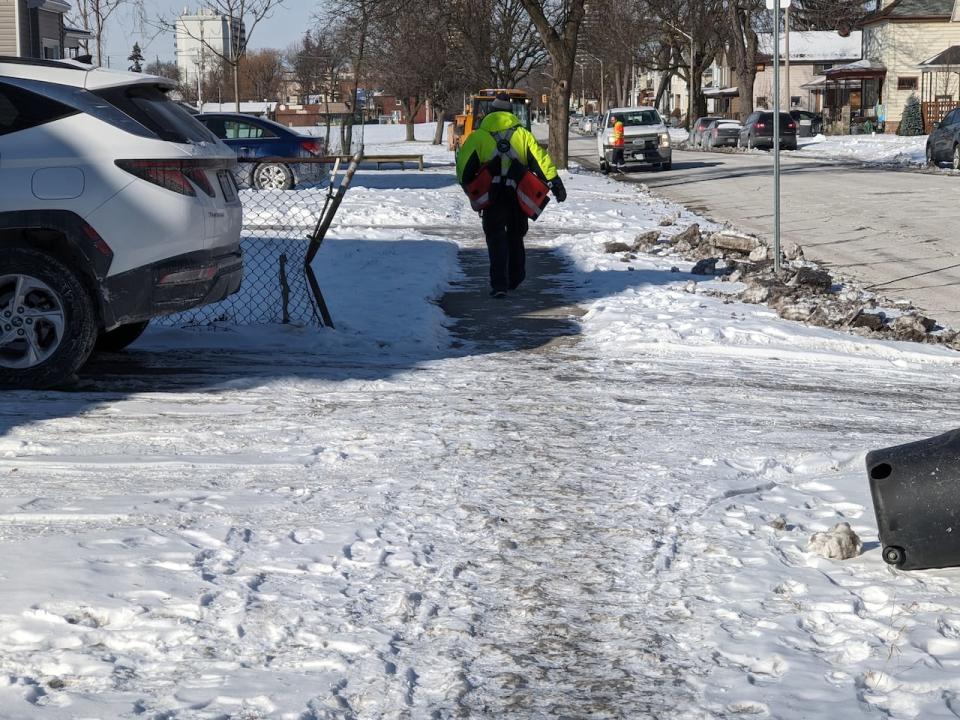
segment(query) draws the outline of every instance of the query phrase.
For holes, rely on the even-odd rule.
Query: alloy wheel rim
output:
[[[49,359],[57,350],[62,342],[66,320],[65,305],[60,295],[44,282],[32,276],[20,274],[0,275],[0,367],[10,369],[26,369],[34,367]]]
[[[286,175],[282,167],[278,165],[269,165],[261,167],[258,171],[258,179],[260,187],[264,189],[283,189],[286,184]]]

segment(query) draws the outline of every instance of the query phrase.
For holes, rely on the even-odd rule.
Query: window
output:
[[[185,110],[169,99],[161,89],[152,85],[136,85],[110,88],[94,93],[99,96],[163,140],[181,143],[208,142],[213,140],[212,134]]]
[[[765,97],[761,96],[756,98],[756,105],[762,107],[767,107],[768,105],[768,99]]]
[[[78,113],[75,109],[35,93],[0,82],[0,135],[21,131],[60,119]]]
[[[906,76],[908,77],[900,76],[897,81],[897,90],[916,90],[918,87],[918,78],[915,76]]]
[[[62,54],[60,45],[58,40],[47,38],[42,38],[43,59],[57,60],[62,58]]]
[[[274,133],[266,129],[247,122],[226,119],[224,122],[225,139],[260,139],[277,137]]]
[[[826,70],[830,69],[835,65],[832,63],[815,63],[813,66],[813,75],[825,75]]]
[[[625,127],[630,127],[656,125],[662,124],[662,120],[656,110],[645,110],[625,113],[619,113],[610,116],[608,127],[612,127],[617,120],[621,121]]]
[[[799,96],[791,96],[790,100],[791,106],[792,107],[796,107],[800,106],[801,102],[801,97]]]

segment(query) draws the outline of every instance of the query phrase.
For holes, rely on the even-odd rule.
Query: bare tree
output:
[[[385,22],[396,15],[399,10],[412,2],[412,0],[326,0],[326,5],[321,12],[324,29],[328,31],[332,30],[340,32],[350,50],[349,57],[353,81],[351,96],[347,103],[354,113],[357,106],[358,90],[368,70],[368,43],[371,33],[378,24]],[[352,143],[353,114],[351,120],[342,127],[342,146],[348,149]]]
[[[549,103],[550,118],[548,147],[552,157],[559,168],[566,168],[568,163],[569,107],[579,32],[585,11],[585,0],[520,0],[538,31],[552,62],[552,72]]]
[[[240,85],[238,67],[245,54],[257,25],[271,15],[272,11],[282,4],[284,0],[203,0],[203,7],[217,15],[229,17],[230,37],[225,47],[221,44],[215,44],[202,30],[204,24],[200,23],[201,30],[194,30],[192,26],[183,23],[179,24],[174,20],[160,18],[160,23],[176,32],[178,27],[189,37],[201,43],[205,52],[209,51],[214,58],[231,71],[233,82],[233,92],[237,113],[240,108]],[[242,23],[242,31],[238,24]]]
[[[78,0],[77,7],[77,16],[83,29],[91,32],[94,37],[97,64],[102,66],[103,50],[103,43],[107,22],[118,9],[124,6],[131,6],[140,4],[140,0]]]
[[[516,87],[534,71],[545,67],[547,54],[538,32],[531,23],[521,0],[454,0],[448,4],[452,33],[457,39],[463,73],[470,88],[477,89],[485,87],[506,88]]]
[[[415,140],[414,127],[415,119],[425,102],[440,89],[447,69],[450,48],[447,40],[448,18],[443,0],[419,0],[402,6],[390,18],[381,18],[376,25],[374,35],[378,51],[374,64],[377,76],[384,89],[394,94],[403,106],[406,125],[406,140]]]
[[[264,49],[248,52],[244,57],[239,65],[241,78],[241,90],[242,96],[254,100],[268,100],[279,99],[284,69],[282,54],[277,49]]]
[[[144,73],[171,79],[177,81],[179,80],[179,70],[175,62],[166,61],[162,61],[158,58],[153,62],[147,64],[144,69]]]
[[[724,37],[726,43],[728,58],[736,76],[739,95],[739,114],[742,121],[753,111],[754,89],[757,71],[759,41],[757,31],[760,20],[760,15],[764,11],[764,3],[759,0],[729,0],[727,10]]]

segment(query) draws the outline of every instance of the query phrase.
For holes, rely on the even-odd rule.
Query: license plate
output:
[[[225,199],[228,202],[233,202],[237,200],[237,196],[234,183],[234,180],[231,172],[227,170],[220,170],[217,174],[218,180]]]

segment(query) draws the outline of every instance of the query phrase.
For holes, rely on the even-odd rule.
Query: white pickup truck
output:
[[[656,108],[641,106],[635,107],[612,108],[605,113],[597,131],[597,147],[601,172],[607,173],[614,165],[614,151],[612,140],[614,124],[618,120],[624,124],[624,147],[623,159],[624,165],[635,164],[651,164],[658,169],[670,170],[672,166],[672,153],[668,129]]]

